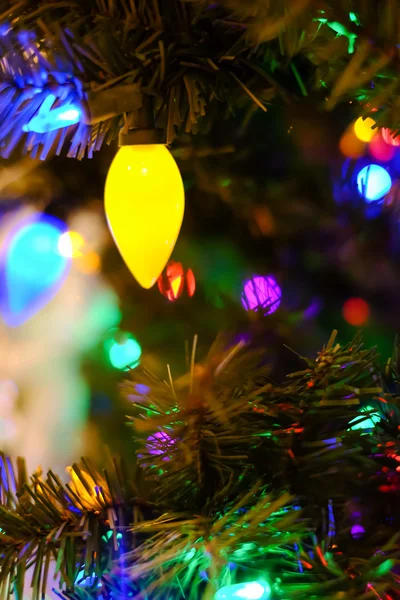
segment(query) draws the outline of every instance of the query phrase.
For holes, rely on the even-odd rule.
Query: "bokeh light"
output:
[[[120,340],[113,339],[115,340],[106,343],[108,350],[108,354],[111,365],[115,368],[121,370],[126,370],[130,368],[135,368],[139,364],[142,352],[141,346],[135,338],[129,334],[123,335],[120,336]]]
[[[361,298],[349,298],[344,304],[342,310],[342,315],[346,322],[353,326],[361,326],[367,323],[370,317],[370,310],[369,306],[367,302]]]
[[[96,588],[101,588],[102,584],[97,576],[94,572],[91,575],[87,576],[85,572],[85,569],[81,569],[77,575],[75,581],[75,585],[81,588],[92,588],[96,584]]]
[[[368,117],[364,119],[361,117],[355,121],[354,126],[354,130],[355,134],[360,141],[369,143],[377,133],[378,129],[374,120]]]
[[[2,267],[1,312],[6,323],[10,326],[16,326],[22,324],[45,305],[56,293],[60,287],[67,273],[70,262],[67,257],[62,256],[59,251],[58,246],[61,235],[65,232],[65,225],[57,219],[44,215],[35,215],[22,222],[17,229],[13,231],[3,246]]]
[[[364,197],[367,202],[372,202],[381,199],[390,191],[392,183],[391,177],[387,170],[380,166],[375,164],[370,164],[362,169],[358,174],[357,179],[358,192]]]
[[[90,251],[82,256],[78,257],[77,256],[76,265],[77,270],[84,274],[90,275],[95,274],[100,272],[101,268],[101,259],[98,253],[94,251]]]
[[[282,294],[281,289],[274,277],[270,275],[271,276],[255,276],[246,281],[243,289],[242,298],[242,304],[246,310],[256,311],[261,310],[266,314],[271,314],[277,310],[280,305]]]
[[[69,231],[61,234],[58,244],[58,248],[61,255],[67,257],[72,258],[76,258],[82,256],[82,249],[85,243],[83,237],[78,233],[74,231]]]
[[[381,131],[372,139],[369,145],[368,150],[371,156],[375,159],[379,161],[386,162],[390,161],[394,157],[395,151],[394,147],[386,142],[383,137]]]
[[[145,395],[149,393],[150,391],[150,387],[144,384],[139,384],[139,383],[135,385],[135,387],[136,391],[141,395]]]
[[[356,524],[352,526],[350,531],[351,535],[354,539],[359,539],[363,537],[365,533],[365,529],[362,525],[358,524]]]
[[[155,456],[159,456],[164,455],[175,442],[165,431],[158,431],[153,434],[147,438],[147,442],[146,446],[149,453]]]
[[[268,600],[271,595],[271,586],[266,582],[250,581],[252,582],[246,582],[225,586],[216,593],[214,597],[215,600],[232,600],[236,599],[249,600]]]
[[[182,294],[185,288],[189,297],[194,295],[196,287],[196,281],[192,269],[184,269],[181,262],[170,261],[165,270],[158,279],[158,287],[160,292],[171,301],[177,300]]]
[[[376,424],[380,421],[380,417],[379,413],[375,411],[371,406],[366,406],[361,409],[360,413],[368,413],[364,415],[361,414],[350,421],[348,425],[351,425],[350,429],[354,431],[362,429],[367,429],[369,430],[374,428]]]
[[[365,152],[366,148],[366,143],[359,140],[355,134],[353,128],[351,128],[344,133],[341,138],[339,144],[339,148],[343,155],[349,158],[358,158],[362,156]]]
[[[394,135],[394,134],[391,130],[387,128],[383,128],[382,131],[382,136],[384,140],[386,143],[396,147],[400,145],[400,135]]]
[[[150,387],[144,384],[143,384],[138,383],[134,385],[134,392],[129,394],[127,394],[126,398],[130,401],[135,403],[142,402],[145,396],[151,392]]]

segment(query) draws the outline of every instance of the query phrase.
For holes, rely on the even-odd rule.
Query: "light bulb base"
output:
[[[154,144],[165,144],[165,140],[164,133],[162,129],[134,129],[130,130],[126,133],[120,132],[119,137],[119,146],[147,145]]]

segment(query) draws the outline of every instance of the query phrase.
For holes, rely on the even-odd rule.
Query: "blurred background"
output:
[[[131,404],[147,391],[139,388],[137,397],[123,398],[119,389],[128,369],[140,365],[167,379],[167,363],[176,376],[184,371],[187,349],[196,333],[199,337],[197,356],[200,360],[219,331],[226,331],[232,340],[244,339],[265,348],[277,380],[299,366],[298,354],[313,356],[337,327],[341,343],[349,341],[361,327],[366,344],[377,346],[384,362],[391,353],[395,334],[399,327],[400,208],[397,198],[400,176],[400,140],[375,128],[372,119],[354,121],[351,103],[330,113],[318,113],[306,103],[269,107],[267,114],[257,112],[212,120],[216,124],[210,136],[184,139],[172,150],[183,177],[186,191],[186,211],[183,226],[169,266],[151,291],[140,288],[123,262],[108,231],[102,202],[105,177],[118,147],[106,145],[91,161],[56,158],[43,162],[17,156],[0,164],[1,250],[0,285],[0,446],[5,452],[26,457],[30,469],[51,467],[62,473],[67,465],[84,453],[100,464],[106,452],[132,456],[131,430],[124,424]]]

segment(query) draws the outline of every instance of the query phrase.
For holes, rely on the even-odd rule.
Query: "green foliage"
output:
[[[239,478],[246,477],[246,467],[249,447],[258,428],[255,423],[253,406],[250,400],[259,387],[258,381],[266,376],[268,368],[259,365],[260,354],[240,352],[242,344],[225,351],[221,340],[213,346],[204,364],[195,365],[193,361],[190,373],[174,382],[158,381],[145,375],[135,375],[134,385],[145,382],[151,385],[151,392],[136,407],[138,415],[133,420],[136,432],[151,438],[146,445],[140,448],[139,462],[156,484],[157,496],[168,504],[173,500],[181,508],[190,507],[201,512],[208,512],[210,504],[217,505],[227,497],[235,486]],[[135,391],[128,381],[123,389],[128,394]]]
[[[265,495],[259,487],[255,487],[237,502],[225,507],[213,516],[164,515],[152,522],[145,522],[135,528],[135,533],[146,533],[147,540],[135,548],[128,558],[131,565],[128,569],[129,576],[134,580],[150,581],[145,592],[156,598],[171,594],[173,598],[179,591],[187,598],[212,598],[218,587],[230,581],[232,565],[239,569],[248,565],[262,569],[265,564],[272,568],[278,569],[283,557],[285,561],[295,560],[294,554],[288,545],[299,541],[300,523],[297,512],[287,505],[291,498],[286,494],[276,498]]]
[[[87,460],[73,467],[73,481],[65,486],[51,470],[45,480],[39,474],[34,474],[29,481],[26,475],[25,466],[22,460],[18,460],[16,470],[8,457],[1,455],[2,467],[0,489],[1,500],[0,511],[1,532],[0,537],[1,568],[0,575],[0,593],[6,598],[12,591],[18,599],[22,599],[26,583],[26,574],[29,567],[34,566],[32,580],[33,600],[43,597],[47,589],[54,584],[49,581],[50,563],[56,564],[55,573],[59,587],[72,588],[77,576],[82,570],[87,577],[94,575],[98,577],[109,570],[113,560],[119,553],[117,542],[117,526],[123,530],[131,523],[130,509],[133,505],[133,486],[123,473],[123,465],[116,463],[111,474],[106,471],[101,476]],[[114,534],[110,536],[104,535],[110,531]]]
[[[211,600],[219,587],[261,576],[268,579],[275,598],[324,598],[332,600],[397,597],[400,592],[398,581],[400,514],[398,508],[400,445],[398,438],[397,349],[381,375],[375,350],[365,349],[359,338],[343,348],[335,342],[336,331],[315,360],[298,357],[303,367],[280,384],[271,381],[263,352],[253,351],[241,343],[231,347],[221,338],[214,344],[204,362],[195,362],[196,338],[186,374],[175,379],[169,371],[165,382],[137,368],[123,386],[124,393],[136,397],[131,418],[135,431],[138,460],[144,478],[130,475],[118,461],[100,474],[86,459],[70,468],[71,482],[65,485],[50,471],[45,480],[37,473],[28,481],[22,460],[14,471],[10,460],[3,456],[0,490],[0,592],[4,597],[13,591],[20,599],[29,566],[33,566],[33,595],[36,600],[53,584],[70,600],[145,598],[179,598]],[[363,405],[379,412],[380,420],[373,430],[350,429]],[[355,514],[365,531],[361,539],[350,534]],[[56,584],[49,581],[50,564],[56,564]],[[91,577],[86,588],[78,584],[82,578]]]
[[[378,124],[396,130],[400,127],[398,104],[397,47],[399,43],[397,24],[400,9],[398,0],[381,0],[378,4],[361,0],[330,0],[321,4],[305,0],[246,0],[194,1],[170,0],[95,0],[56,2],[29,0],[0,0],[0,22],[9,30],[0,38],[0,48],[5,59],[0,67],[2,84],[0,100],[6,106],[13,106],[13,117],[18,125],[11,133],[7,127],[2,133],[2,154],[6,157],[23,135],[21,127],[40,106],[43,96],[33,91],[31,81],[40,81],[45,98],[50,89],[60,99],[79,94],[73,81],[79,80],[88,99],[86,120],[72,144],[69,154],[80,158],[112,140],[121,129],[135,126],[141,93],[153,100],[156,125],[164,129],[167,143],[186,133],[207,132],[215,120],[228,111],[247,106],[266,109],[266,104],[275,98],[288,102],[312,95],[317,109],[321,106],[329,110],[342,100],[355,102],[364,116],[375,108],[374,118]],[[31,151],[44,142],[43,157],[51,150],[46,145],[46,136],[26,139],[26,150]],[[50,144],[60,150],[66,137],[60,133]],[[67,74],[67,80],[54,86],[55,72]]]

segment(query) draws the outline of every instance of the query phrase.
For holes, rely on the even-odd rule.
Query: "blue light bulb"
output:
[[[41,215],[26,220],[6,241],[3,249],[0,296],[2,317],[9,326],[16,326],[22,324],[45,305],[57,292],[68,270],[70,261],[59,253],[58,246],[60,237],[65,230],[65,225],[57,219]]]
[[[371,202],[376,201],[382,198],[390,191],[392,183],[391,177],[387,170],[380,166],[375,164],[370,164],[362,169],[358,174],[357,179],[357,184],[360,195],[364,197],[367,202]]]
[[[27,124],[24,124],[22,128],[24,132],[32,132],[42,134],[76,124],[81,120],[81,107],[72,103],[61,105],[53,109],[52,106],[56,100],[56,96],[50,93],[43,102],[36,115],[33,116]]]

